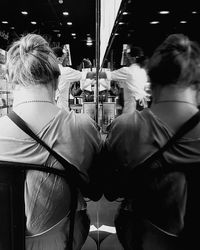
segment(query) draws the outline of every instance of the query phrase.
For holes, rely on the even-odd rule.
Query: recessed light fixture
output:
[[[32,21],[31,20],[31,24],[36,25],[37,23],[38,22]]]
[[[170,12],[166,10],[162,10],[164,11],[159,11],[159,14],[169,14]]]
[[[123,22],[119,22],[119,26],[120,25],[126,24]]]
[[[68,16],[69,14],[69,12],[65,12],[67,11],[63,12],[64,17],[65,16]]]
[[[8,21],[2,21],[2,24],[8,24]]]
[[[184,20],[183,20],[179,22],[182,24],[184,24],[188,22]]]
[[[26,11],[21,11],[21,12],[23,15],[27,15],[29,13]]]
[[[71,26],[72,24],[72,22],[67,22],[67,25]]]
[[[158,24],[160,22],[158,21],[151,21],[150,24]]]

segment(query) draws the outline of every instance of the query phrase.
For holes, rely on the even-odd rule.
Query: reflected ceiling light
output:
[[[52,31],[56,32],[60,32],[60,30],[56,29]]]
[[[159,11],[159,14],[169,14],[170,12],[166,10],[162,10],[164,11]]]
[[[38,23],[34,21],[31,21],[31,25],[32,24],[34,25]]]
[[[183,20],[179,22],[182,24],[184,24],[188,22],[184,20]]]
[[[130,14],[129,13],[125,11],[121,14],[126,15]]]
[[[120,25],[126,24],[123,22],[119,22],[119,26]]]
[[[72,22],[67,22],[67,25],[71,26],[72,24]]]
[[[160,22],[158,21],[151,21],[150,24],[158,24]]]
[[[63,12],[64,17],[65,16],[68,16],[69,14],[69,12],[65,12],[67,11]]]
[[[117,36],[120,34],[118,33],[113,34],[116,36]]]
[[[87,36],[86,45],[88,46],[92,46],[93,44],[92,38],[91,38],[89,34],[87,34],[88,38]]]
[[[2,24],[8,24],[8,21],[2,21]]]
[[[57,37],[61,37],[61,34],[59,33],[58,32]]]
[[[9,29],[13,29],[12,30],[16,28],[13,26]]]
[[[29,13],[26,11],[21,11],[21,12],[23,15],[27,15]]]

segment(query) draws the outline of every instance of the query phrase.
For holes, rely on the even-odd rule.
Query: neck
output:
[[[40,85],[35,85],[37,86],[23,87],[17,87],[14,92],[13,95],[13,100],[14,98],[13,105],[13,106],[20,102],[37,100],[44,101],[52,102],[53,103],[55,98],[53,97],[55,96],[52,90],[50,90],[50,89]]]
[[[191,104],[197,106],[197,92],[194,88],[190,87],[184,88],[183,87],[181,88],[174,85],[173,85],[162,88],[158,88],[153,91],[153,103],[151,104],[164,103],[186,103]]]

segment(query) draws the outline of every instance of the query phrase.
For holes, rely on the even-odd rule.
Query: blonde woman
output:
[[[82,176],[88,181],[89,177],[88,172],[91,167],[93,156],[100,151],[101,145],[101,140],[100,135],[93,120],[82,114],[75,114],[75,112],[67,112],[56,105],[54,99],[60,73],[59,67],[55,56],[44,38],[35,34],[28,34],[17,41],[11,46],[7,54],[7,68],[8,80],[15,84],[13,109],[43,141],[82,172]],[[67,240],[69,227],[69,186],[60,178],[31,170],[27,175],[25,186],[26,231],[26,250],[64,250],[67,244]],[[0,118],[0,160],[40,164],[55,168],[62,169],[62,165],[44,148],[22,131],[6,116]],[[74,239],[74,249],[80,250],[88,235],[90,221],[87,215],[85,202],[80,192],[78,200],[78,205],[76,216]]]

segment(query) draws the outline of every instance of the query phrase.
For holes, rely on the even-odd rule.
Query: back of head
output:
[[[182,34],[172,34],[166,38],[166,39],[154,52],[148,63],[148,72],[152,88],[159,86],[163,87],[169,85],[174,84],[182,86],[187,86],[193,84],[199,80],[200,72],[200,48],[198,44],[192,41],[190,41],[188,37]]]
[[[140,65],[140,66],[144,66],[145,58],[146,60],[143,49],[141,47],[135,46],[130,46],[130,48],[126,53],[126,60],[127,60],[129,65],[133,63],[136,63]]]
[[[141,47],[133,46],[130,48],[130,54],[132,57],[139,58],[144,56],[144,53]]]
[[[64,53],[62,48],[60,47],[53,47],[52,50],[57,58],[58,58],[62,57]]]
[[[25,86],[31,85],[42,84],[47,84],[53,81],[57,81],[58,77],[60,73],[59,69],[58,64],[54,55],[46,40],[42,36],[34,34],[29,34],[24,36],[19,40],[15,42],[10,48],[7,54],[7,60],[6,65],[8,76],[8,81]]]

